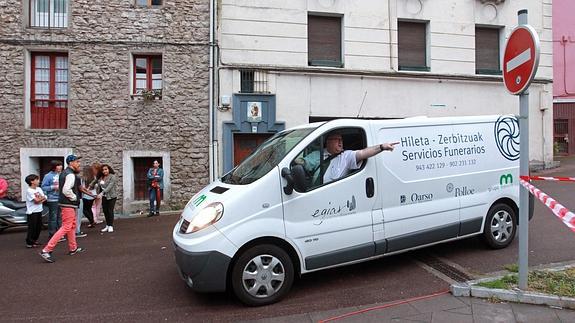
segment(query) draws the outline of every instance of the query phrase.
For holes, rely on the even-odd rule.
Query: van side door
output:
[[[305,188],[295,190],[289,194],[282,191],[284,218],[287,238],[296,244],[302,255],[304,270],[312,270],[362,259],[373,256],[375,251],[372,226],[372,211],[376,200],[372,191],[367,192],[366,186],[375,176],[375,160],[364,161],[355,169],[336,180],[326,182],[324,179],[330,170],[324,168],[323,162],[332,163],[337,162],[337,158],[329,159],[325,153],[325,145],[329,134],[325,133],[319,136],[293,159],[280,166],[294,169],[302,166],[306,168]],[[349,152],[366,147],[367,142],[366,129],[359,127],[337,129],[342,135],[345,150]],[[283,178],[283,186],[287,183]]]
[[[460,223],[460,199],[454,192],[458,184],[451,173],[457,166],[448,164],[450,159],[445,157],[447,145],[442,144],[443,137],[452,134],[453,127],[449,124],[429,125],[419,122],[410,123],[405,121],[394,126],[392,125],[376,127],[376,139],[382,141],[399,141],[393,153],[382,157],[381,167],[378,171],[381,179],[379,185],[383,201],[384,232],[386,236],[385,242],[378,241],[379,245],[386,243],[385,249],[387,253],[394,252],[457,237]]]

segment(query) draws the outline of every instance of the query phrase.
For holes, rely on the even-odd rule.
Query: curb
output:
[[[575,309],[575,298],[567,297],[517,289],[509,290],[486,288],[488,287],[477,286],[478,283],[496,280],[501,278],[505,275],[491,277],[460,283],[455,283],[450,286],[450,290],[453,296],[458,297],[473,297],[491,299],[495,298],[499,300],[520,303],[539,305],[544,305],[562,308]],[[572,264],[558,268],[548,269],[551,271],[557,271],[573,267]]]
[[[119,219],[123,219],[142,218],[147,217],[148,214],[144,212],[140,213],[129,213],[131,214],[116,213],[114,214],[115,218]],[[169,215],[167,216],[175,215],[179,215],[184,211],[182,210],[168,210],[160,213],[162,214],[160,215]]]

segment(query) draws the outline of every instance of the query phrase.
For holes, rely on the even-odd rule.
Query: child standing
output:
[[[39,175],[31,174],[24,178],[29,187],[26,193],[26,207],[27,221],[28,225],[27,228],[26,247],[30,248],[39,247],[38,240],[42,227],[42,215],[43,207],[42,203],[46,201],[46,197],[39,185]]]

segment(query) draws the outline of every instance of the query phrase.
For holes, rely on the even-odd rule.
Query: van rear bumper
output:
[[[174,244],[176,261],[181,277],[185,280],[187,285],[193,290],[199,292],[221,292],[226,290],[227,273],[231,258],[217,251],[197,252],[189,252]]]

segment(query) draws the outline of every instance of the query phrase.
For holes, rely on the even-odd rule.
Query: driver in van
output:
[[[313,152],[307,156],[311,158],[299,158],[294,161],[304,166],[307,171],[314,173],[319,169],[320,175],[323,179],[323,183],[334,181],[349,174],[350,171],[360,168],[362,164],[362,161],[378,154],[383,151],[393,151],[398,142],[384,143],[359,150],[344,150],[343,145],[343,138],[341,134],[337,132],[332,132],[327,135],[323,157],[323,161],[318,165],[319,158],[317,158],[320,151]],[[310,162],[314,160],[317,162]]]

